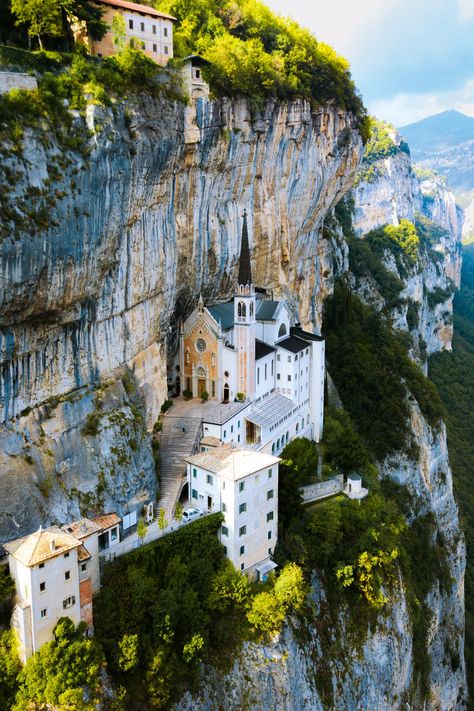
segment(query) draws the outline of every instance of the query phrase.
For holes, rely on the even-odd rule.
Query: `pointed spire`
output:
[[[201,292],[199,297],[198,304],[198,308],[201,313],[204,309],[204,301],[202,295],[202,293]]]
[[[242,231],[241,246],[239,264],[238,285],[244,285],[251,284],[252,282],[251,266],[247,222],[247,213],[245,209],[244,211]]]

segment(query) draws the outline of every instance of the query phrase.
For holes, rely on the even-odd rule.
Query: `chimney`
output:
[[[51,552],[54,552],[56,549],[55,539],[53,537],[50,542],[50,548]]]

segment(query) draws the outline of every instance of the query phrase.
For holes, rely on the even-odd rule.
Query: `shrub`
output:
[[[165,413],[172,407],[173,403],[173,401],[169,399],[168,399],[162,404],[161,409],[161,413]]]
[[[201,400],[203,403],[207,401],[209,398],[209,394],[207,391],[203,391],[201,394]]]
[[[188,390],[183,390],[183,397],[185,400],[189,400],[193,398],[193,394],[192,391]]]

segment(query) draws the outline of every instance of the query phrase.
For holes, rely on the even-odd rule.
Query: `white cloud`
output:
[[[400,126],[420,120],[428,116],[447,110],[454,109],[474,117],[474,79],[472,79],[459,89],[440,93],[410,94],[399,94],[391,99],[372,102],[368,109],[380,119],[388,120],[396,126]]]
[[[474,4],[472,0],[458,0],[458,10],[461,21],[466,22],[474,21]]]

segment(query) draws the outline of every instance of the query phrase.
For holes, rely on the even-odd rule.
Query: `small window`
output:
[[[227,546],[223,546],[224,554],[227,555]]]
[[[42,563],[40,563],[38,567],[40,568],[38,569],[43,569],[45,564],[44,563],[43,561]]]
[[[259,384],[260,380],[260,370],[261,369],[257,368],[257,385]]]
[[[222,529],[222,535],[228,536],[229,534],[228,528],[226,526],[222,525],[221,531]]]
[[[67,552],[64,554],[64,558],[69,558],[69,552]]]
[[[276,357],[276,358],[279,363],[280,359],[280,354],[278,353]]]
[[[227,510],[226,504],[224,503],[222,503],[222,511],[224,514]]]
[[[164,54],[167,55],[169,54],[169,50],[168,46],[165,45],[164,48]]]
[[[240,482],[239,485],[239,492],[240,492],[244,491],[245,487],[245,482]]]
[[[305,352],[306,354],[307,355],[308,355],[309,349],[307,348]]]
[[[213,476],[209,474],[207,474],[206,477],[206,483],[210,485],[213,485]]]
[[[292,362],[292,358],[291,355],[289,355],[288,354],[287,359],[290,364]]]
[[[40,610],[42,611],[40,612],[41,618],[45,618],[47,615],[47,609],[45,608]]]
[[[140,28],[143,33],[145,30],[145,23],[143,22],[140,23]]]
[[[156,53],[157,53],[157,44],[153,44],[153,52]]]
[[[164,37],[168,37],[168,29],[169,28],[165,27],[163,29],[163,35]]]
[[[197,472],[196,468],[193,468],[192,471],[193,478],[197,478]]]
[[[295,361],[299,360],[298,359],[298,354],[296,354],[295,357]]]
[[[239,527],[239,537],[246,535],[247,531],[246,529],[246,525]]]
[[[75,605],[75,596],[70,596],[64,600],[63,601],[63,609],[66,609],[70,607]]]
[[[198,79],[200,78],[200,71],[201,70],[197,69],[195,71],[195,78]]]
[[[134,25],[134,24],[133,20],[129,19],[129,29],[133,29]]]
[[[227,435],[226,430],[224,430],[223,433],[223,438],[225,439]]]
[[[111,540],[113,541],[117,540],[118,536],[118,528],[116,527],[111,530]]]
[[[45,582],[41,582],[39,586],[39,588],[41,592],[45,591],[46,587],[46,586]]]
[[[280,373],[277,373],[277,377],[276,375],[278,382],[280,379]]]
[[[268,555],[270,555],[271,557],[272,553],[272,549],[271,546],[268,550]]]
[[[287,377],[288,382],[291,382],[292,379],[291,374],[288,374]]]
[[[64,576],[66,581],[70,580],[70,571],[65,571]]]
[[[157,29],[156,25],[153,25],[152,28],[152,32],[155,36],[156,35],[156,31]]]
[[[267,522],[274,520],[274,513],[275,512],[271,511],[267,513],[267,517],[266,518]]]
[[[239,514],[246,512],[247,509],[246,504],[247,503],[241,503],[239,506]]]
[[[272,469],[269,469],[268,472],[268,477],[269,479],[272,478]]]
[[[240,570],[243,571],[244,569],[244,563],[241,563]]]
[[[267,532],[267,538],[269,541],[272,537],[272,532],[271,530]]]
[[[268,492],[267,490],[267,500],[273,499],[274,495],[274,491],[273,490],[269,490]]]
[[[81,565],[81,571],[84,572],[86,571],[87,567],[87,563],[85,562],[84,561]]]
[[[243,546],[240,546],[240,555],[244,555],[245,553],[245,545],[241,545]]]
[[[238,438],[238,439],[239,444],[241,440],[240,435],[239,433]]]
[[[198,494],[197,490],[193,489],[192,490],[192,498],[194,499],[198,499]]]
[[[238,422],[238,428],[240,428],[241,424],[240,419]]]

